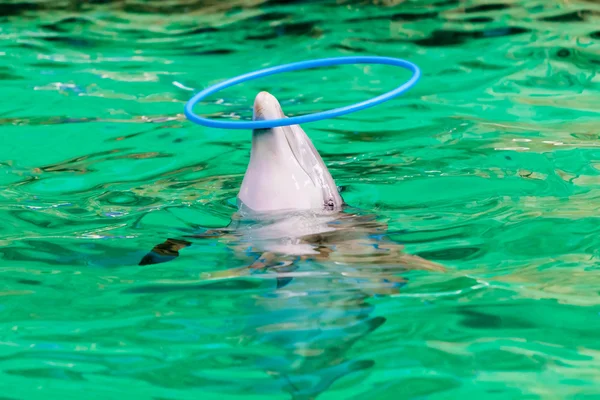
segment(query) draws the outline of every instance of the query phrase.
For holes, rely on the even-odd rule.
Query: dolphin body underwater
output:
[[[383,316],[370,316],[374,308],[366,300],[374,295],[396,294],[406,281],[397,274],[412,269],[444,271],[442,266],[402,251],[402,246],[386,238],[387,226],[374,216],[352,211],[344,202],[330,173],[318,152],[300,125],[253,130],[250,160],[238,196],[238,210],[227,227],[183,238],[172,238],[156,246],[140,261],[141,266],[176,260],[180,250],[192,244],[190,240],[216,238],[226,240],[240,257],[249,261],[241,267],[209,273],[187,288],[198,290],[216,283],[266,272],[263,276],[275,278],[277,290],[264,296],[250,296],[243,308],[249,316],[262,315],[259,319],[250,318],[244,324],[244,339],[272,348],[251,362],[253,367],[260,367],[276,380],[263,395],[287,391],[294,400],[314,399],[340,378],[352,373],[368,369],[375,363],[370,360],[351,360],[345,355],[353,345],[386,322]],[[279,119],[285,116],[276,98],[265,91],[255,98],[253,119],[258,120]],[[173,290],[181,289],[181,282],[173,282]],[[297,273],[297,269],[309,270],[304,274]],[[266,385],[253,385],[256,391]]]

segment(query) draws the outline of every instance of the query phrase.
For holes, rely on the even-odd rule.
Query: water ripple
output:
[[[0,368],[5,398],[80,398],[85,390],[100,398],[149,397],[160,399],[315,398],[598,398],[598,270],[597,214],[600,185],[599,134],[600,5],[592,0],[532,1],[385,0],[295,1],[25,1],[0,3],[0,75],[6,100],[0,108],[2,147],[0,161]],[[311,58],[364,54],[408,58],[422,67],[423,80],[405,96],[371,110],[305,126],[341,188],[358,232],[374,229],[370,237],[341,237],[329,260],[299,262],[297,268],[240,277],[231,272],[256,260],[240,232],[193,239],[174,262],[139,266],[140,260],[159,242],[225,227],[236,210],[235,198],[248,160],[249,132],[207,129],[187,122],[181,109],[193,92],[250,70]],[[289,115],[301,115],[362,101],[398,86],[409,74],[382,66],[361,65],[306,71],[266,78],[228,89],[207,99],[199,106],[209,118],[250,119],[255,92],[273,91]],[[401,268],[391,255],[402,252],[424,258],[430,264]],[[384,231],[393,244],[379,242]]]

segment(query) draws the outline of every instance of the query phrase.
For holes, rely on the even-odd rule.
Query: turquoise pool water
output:
[[[415,399],[600,399],[599,205],[600,201],[600,4],[590,0],[433,1],[358,1],[272,2],[250,1],[3,2],[0,6],[0,75],[3,99],[0,105],[0,387],[2,399]],[[446,272],[392,271],[405,285],[396,290],[351,278],[352,264],[299,262],[292,281],[279,290],[268,273],[207,283],[206,274],[247,265],[250,258],[239,251],[239,243],[219,237],[196,241],[171,262],[139,266],[139,261],[155,245],[169,238],[226,226],[236,210],[235,198],[249,158],[250,132],[207,129],[185,121],[182,107],[194,92],[220,80],[263,67],[313,58],[359,54],[399,57],[418,63],[424,78],[409,94],[371,110],[303,126],[329,167],[348,204],[388,225],[389,235],[409,253],[446,266]],[[288,115],[324,110],[375,96],[399,84],[409,75],[390,67],[348,66],[281,75],[229,89],[202,106],[213,118],[249,118],[256,92],[266,89],[278,97]],[[372,276],[382,274],[375,262]]]

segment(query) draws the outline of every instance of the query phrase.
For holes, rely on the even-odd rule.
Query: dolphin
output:
[[[285,391],[295,400],[313,400],[343,376],[368,370],[375,364],[372,360],[353,360],[347,354],[354,344],[384,324],[386,317],[370,315],[373,308],[367,301],[371,296],[396,294],[407,281],[398,273],[411,269],[443,271],[444,267],[403,251],[403,246],[387,238],[388,226],[373,215],[354,209],[345,203],[332,176],[314,145],[299,125],[253,130],[249,163],[237,196],[238,210],[227,227],[167,240],[155,246],[141,261],[140,266],[172,261],[179,256],[179,252],[197,240],[216,238],[227,241],[242,266],[223,271],[208,272],[199,278],[184,282],[164,280],[157,285],[136,288],[132,292],[151,293],[174,290],[203,290],[235,288],[235,282],[245,282],[236,288],[241,291],[249,287],[243,276],[266,276],[274,278],[276,291],[261,296],[253,295],[244,298],[243,308],[248,318],[243,325],[245,345],[257,343],[264,349],[250,364],[250,368],[261,367],[274,383],[266,385],[252,384],[256,393],[266,396]],[[266,120],[286,118],[277,99],[267,92],[260,92],[255,98],[253,120]]]
[[[403,247],[386,239],[387,225],[377,220],[376,216],[355,212],[345,203],[331,174],[309,137],[299,125],[253,130],[250,158],[237,198],[238,210],[227,227],[181,238],[171,238],[155,246],[140,262],[140,266],[170,261],[178,257],[180,250],[192,244],[188,239],[212,238],[218,235],[234,241],[241,253],[250,245],[258,256],[248,267],[212,274],[213,278],[229,277],[264,269],[271,266],[283,264],[289,266],[291,257],[326,259],[338,262],[385,265],[404,266],[411,269],[444,270],[442,266],[403,252]],[[254,99],[253,120],[269,120],[287,118],[276,98],[268,92],[262,91]],[[289,282],[288,278],[278,282]]]

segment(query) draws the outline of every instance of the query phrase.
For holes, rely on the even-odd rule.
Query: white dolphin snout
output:
[[[265,91],[262,91],[256,96],[253,109],[253,120],[267,120],[280,119],[285,117],[285,116],[278,101],[274,96],[269,93]]]

